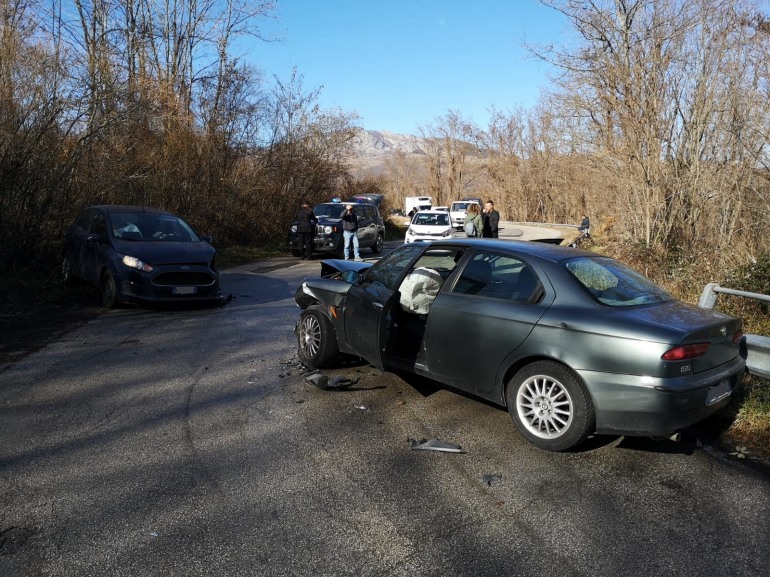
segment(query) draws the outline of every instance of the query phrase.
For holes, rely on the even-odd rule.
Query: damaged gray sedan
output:
[[[325,260],[321,278],[304,281],[294,297],[302,312],[296,327],[300,360],[314,368],[332,366],[340,354],[357,355],[383,371],[398,370],[418,374],[507,408],[521,436],[543,449],[561,451],[576,446],[594,433],[660,437],[674,435],[724,407],[740,383],[746,364],[740,353],[742,322],[737,318],[680,302],[657,285],[617,261],[588,251],[537,243],[473,239],[403,245],[375,264]]]

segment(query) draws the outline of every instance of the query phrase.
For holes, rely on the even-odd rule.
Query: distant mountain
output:
[[[358,172],[360,175],[381,173],[385,168],[387,160],[398,152],[410,157],[424,157],[426,153],[423,139],[414,135],[400,134],[384,131],[377,131],[360,129],[352,144],[349,161],[354,172]]]
[[[386,131],[381,131],[365,130],[361,129],[353,142],[353,147],[356,155],[365,156],[387,156],[397,151],[407,154],[417,154],[424,155],[424,144],[422,138],[412,135],[398,134]]]

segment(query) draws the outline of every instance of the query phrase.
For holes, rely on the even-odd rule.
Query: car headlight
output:
[[[411,227],[409,227],[407,231],[407,235],[411,236],[415,234],[415,233]]]
[[[323,232],[326,234],[331,234],[333,231],[333,227],[329,225],[327,225],[323,227]]]
[[[151,272],[153,269],[152,265],[146,263],[136,257],[125,255],[122,260],[123,264],[129,267],[146,272]]]
[[[443,236],[446,237],[451,236],[451,229],[448,229],[443,232]]]

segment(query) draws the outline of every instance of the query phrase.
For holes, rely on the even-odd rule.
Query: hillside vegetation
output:
[[[560,71],[536,108],[510,111],[510,103],[498,103],[488,126],[477,126],[457,110],[428,121],[419,134],[426,146],[420,155],[394,151],[378,174],[354,172],[350,154],[358,127],[356,114],[318,107],[318,88],[305,89],[299,70],[269,82],[234,56],[233,48],[244,34],[259,37],[259,21],[273,15],[273,1],[231,0],[202,4],[188,0],[170,3],[153,0],[57,3],[0,0],[0,265],[16,274],[53,252],[79,209],[94,203],[146,204],[180,213],[200,231],[212,235],[218,248],[252,246],[282,238],[302,199],[319,202],[353,193],[382,192],[395,208],[408,196],[427,193],[440,205],[470,194],[494,199],[504,218],[517,221],[578,222],[581,214],[589,214],[604,252],[620,257],[691,303],[707,281],[768,291],[766,267],[770,246],[768,199],[770,192],[770,23],[760,0],[590,0],[541,0],[567,17],[572,29],[562,46],[530,47],[533,56],[552,62]],[[768,332],[766,307],[724,302],[742,313],[749,332]]]

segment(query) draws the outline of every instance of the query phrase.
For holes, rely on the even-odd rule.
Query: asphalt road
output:
[[[277,259],[225,272],[222,285],[236,298],[219,309],[162,311],[131,309],[108,312],[16,364],[0,368],[0,574],[4,576],[488,576],[765,576],[770,565],[770,478],[717,457],[694,443],[601,437],[574,453],[552,454],[534,448],[518,437],[506,411],[421,382],[409,382],[355,362],[324,373],[361,379],[347,391],[323,391],[308,384],[296,360],[293,326],[298,314],[292,295],[303,277],[318,274],[320,262]],[[463,446],[464,454],[411,450],[407,439],[438,439]]]

